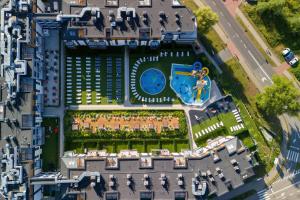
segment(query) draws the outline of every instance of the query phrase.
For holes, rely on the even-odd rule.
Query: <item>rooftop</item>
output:
[[[75,37],[96,39],[94,38],[138,39],[161,38],[162,32],[166,33],[179,32],[195,32],[195,24],[194,17],[191,11],[178,3],[178,1],[170,0],[165,1],[161,0],[108,0],[104,1],[94,0],[62,0],[62,13],[64,14],[58,16],[58,19],[64,20],[68,20],[68,32],[66,32],[65,37],[70,38]]]

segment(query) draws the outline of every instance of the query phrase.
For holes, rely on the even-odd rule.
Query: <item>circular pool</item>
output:
[[[143,72],[140,78],[140,85],[143,91],[148,94],[153,95],[160,94],[158,93],[162,92],[165,87],[166,83],[166,79],[164,75],[160,70],[154,68],[150,68]]]

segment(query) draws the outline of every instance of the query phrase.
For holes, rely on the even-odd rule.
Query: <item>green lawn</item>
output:
[[[189,149],[189,144],[187,132],[187,125],[185,115],[183,111],[168,111],[143,110],[139,111],[68,111],[65,116],[65,150],[75,150],[78,152],[83,152],[84,148],[93,149],[98,149],[100,150],[105,149],[109,152],[118,152],[124,149],[135,149],[141,152],[151,152],[152,149],[160,149],[162,148],[170,150],[172,152],[179,152],[184,149]],[[179,130],[170,131],[163,131],[159,133],[142,131],[128,131],[124,130],[114,131],[105,131],[94,133],[82,130],[78,131],[72,131],[71,127],[73,119],[73,115],[82,119],[89,118],[95,118],[98,116],[114,117],[112,116],[134,117],[141,116],[156,117],[170,116],[179,118]]]
[[[43,121],[43,125],[45,128],[45,143],[42,147],[42,155],[41,157],[43,161],[43,165],[42,167],[43,171],[54,171],[58,169],[59,157],[59,132],[55,133],[54,129],[57,128],[58,130],[59,126],[59,122],[58,118],[44,118]]]
[[[263,36],[269,44],[277,54],[279,58],[283,61],[281,54],[282,49],[286,47],[290,47],[294,52],[300,55],[300,42],[296,39],[300,36],[299,32],[292,31],[288,21],[293,18],[300,17],[299,12],[299,6],[300,8],[299,2],[293,5],[292,1],[286,1],[286,3],[284,6],[283,11],[278,10],[277,14],[266,13],[259,15],[257,11],[256,12],[257,5],[253,5],[245,4],[242,8],[242,10]],[[294,10],[293,6],[297,6],[298,8]],[[282,12],[283,14],[279,13]]]
[[[77,82],[76,77],[76,62],[75,57],[81,57],[81,68],[82,72],[81,74],[82,92],[81,104],[87,104],[87,93],[86,91],[87,87],[86,57],[91,57],[91,73],[90,71],[91,77],[91,104],[95,105],[96,104],[119,104],[123,103],[124,99],[124,68],[124,63],[122,51],[117,51],[113,53],[109,54],[106,52],[99,51],[99,52],[95,51],[87,50],[87,52],[83,54],[77,51],[70,51],[70,49],[67,53],[67,57],[72,57],[72,96],[71,103],[68,102],[67,97],[67,84],[66,87],[66,105],[76,105],[76,96],[77,98],[76,86]],[[109,88],[111,88],[112,98],[112,102],[110,103],[108,102],[107,89],[108,88],[107,84],[107,60],[108,56],[112,58],[112,84]],[[96,57],[100,58],[100,84],[101,102],[96,103],[96,78],[95,59]],[[121,66],[121,72],[120,76],[121,84],[121,99],[117,100],[116,97],[117,96],[116,91],[116,82],[117,76],[116,61],[117,57],[122,59]]]
[[[279,153],[280,149],[279,145],[281,140],[282,129],[278,118],[272,116],[266,115],[259,110],[256,105],[255,97],[258,91],[254,84],[250,80],[246,73],[236,59],[231,59],[226,63],[222,66],[223,74],[219,77],[218,81],[220,85],[223,89],[226,94],[232,94],[233,98],[235,102],[238,106],[240,110],[241,115],[243,119],[251,137],[256,141],[257,145],[258,154],[260,161],[260,174],[264,174],[272,168],[274,159]],[[262,126],[266,127],[279,135],[271,142],[267,142],[264,138],[261,132],[259,131],[258,126]]]
[[[138,139],[132,140],[128,139],[120,140],[115,139],[111,140],[99,139],[75,139],[73,140],[69,138],[68,139],[66,146],[65,145],[66,150],[74,150],[79,153],[84,152],[84,148],[91,150],[105,150],[110,153],[118,153],[122,150],[127,150],[129,149],[136,150],[139,152],[150,152],[155,149],[167,149],[171,152],[181,152],[181,150],[185,150],[190,148],[189,145],[188,139],[180,139],[182,140],[174,139],[161,139],[163,140],[155,139],[156,140],[148,139]]]

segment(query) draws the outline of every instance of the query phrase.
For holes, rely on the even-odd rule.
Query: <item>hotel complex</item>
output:
[[[52,117],[56,111],[63,113],[84,106],[90,111],[93,105],[107,110],[108,105],[101,105],[100,94],[101,89],[107,93],[108,104],[116,101],[116,107],[133,98],[138,102],[155,103],[174,102],[176,97],[154,96],[170,85],[165,83],[170,79],[161,74],[164,86],[156,80],[145,78],[146,84],[156,84],[158,91],[152,96],[142,89],[138,92],[135,76],[145,63],[157,64],[160,57],[190,57],[193,51],[192,46],[197,39],[197,22],[194,14],[177,0],[6,0],[1,9],[1,60],[0,124],[1,172],[0,193],[1,199],[42,199],[47,196],[45,191],[56,191],[51,199],[104,199],[109,200],[126,199],[205,199],[209,197],[221,197],[244,184],[247,180],[255,175],[253,169],[257,164],[251,152],[236,136],[221,136],[207,142],[204,146],[194,148],[190,140],[190,148],[175,152],[161,147],[149,152],[141,152],[134,149],[109,152],[104,149],[92,150],[86,148],[80,153],[60,146],[59,168],[55,171],[43,171],[42,148],[46,142],[43,121],[44,117]],[[215,82],[210,80],[206,74],[201,74],[204,69],[196,68],[189,64],[190,71],[172,72],[174,77],[181,78],[174,91],[182,95],[190,95],[188,104],[183,106],[202,105],[205,103],[192,104],[204,96],[206,105],[222,100]],[[155,52],[165,45],[191,46],[188,51],[160,52],[160,56],[144,56],[136,60],[130,74],[123,71],[123,66],[132,64],[123,56],[96,58],[84,57],[72,52],[88,51],[109,53],[117,49],[137,51],[140,47]],[[107,130],[104,123],[109,123],[105,117],[97,116],[102,126],[91,127],[93,120],[66,124],[61,116],[58,135],[63,138],[64,126],[72,126],[72,131],[77,132],[82,129],[90,130],[94,132]],[[145,128],[135,124],[133,130],[138,131],[149,131],[158,130],[155,126],[161,122],[160,133],[164,130],[176,132],[181,128],[177,119],[170,119],[149,125]],[[105,89],[102,88],[103,80],[100,67],[103,63],[107,64],[105,69],[107,80]],[[221,123],[200,131],[201,135],[222,127]],[[116,100],[109,98],[113,92],[111,86],[116,88]],[[240,130],[244,125],[235,112]],[[196,86],[182,85],[191,79]],[[121,124],[114,125],[115,130],[121,129]],[[99,64],[99,75],[97,75],[97,64]],[[131,97],[126,94],[129,87]],[[209,87],[204,85],[209,79]],[[123,129],[131,129],[130,124]],[[197,132],[194,137],[199,138]],[[180,69],[185,69],[183,64]]]

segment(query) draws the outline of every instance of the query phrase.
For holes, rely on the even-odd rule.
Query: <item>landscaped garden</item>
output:
[[[45,143],[42,147],[42,155],[43,165],[42,167],[43,171],[54,171],[58,169],[59,157],[59,122],[58,118],[44,118],[43,121],[43,127],[45,127]]]
[[[86,104],[90,104],[94,105],[99,104],[121,104],[124,100],[124,64],[122,51],[117,51],[113,53],[107,54],[107,52],[96,52],[90,50],[84,54],[68,50],[66,58],[66,98],[66,105]]]
[[[162,48],[158,51],[150,51],[143,49],[133,50],[130,54],[130,71],[131,75],[130,80],[130,99],[131,103],[137,104],[141,104],[145,103],[150,104],[172,104],[181,103],[180,99],[177,96],[170,86],[170,80],[172,64],[180,64],[191,65],[197,61],[200,61],[203,65],[211,70],[210,66],[206,66],[206,59],[204,55],[195,55],[191,47],[187,47],[177,48],[170,46],[169,48],[165,47]],[[159,80],[149,77],[149,70],[154,70],[161,74],[163,78],[159,79]],[[155,92],[152,92],[142,85],[147,85],[153,89],[157,88],[155,86],[160,89]],[[157,81],[162,80],[161,83]]]
[[[135,149],[141,152],[149,152],[153,149],[159,149],[164,148],[174,152],[180,151],[184,149],[189,149],[189,142],[187,138],[187,127],[184,111],[101,111],[97,112],[81,111],[68,111],[65,117],[65,135],[66,141],[65,146],[66,150],[75,150],[81,153],[85,148],[92,149],[105,149],[109,152],[118,152],[124,149]]]

